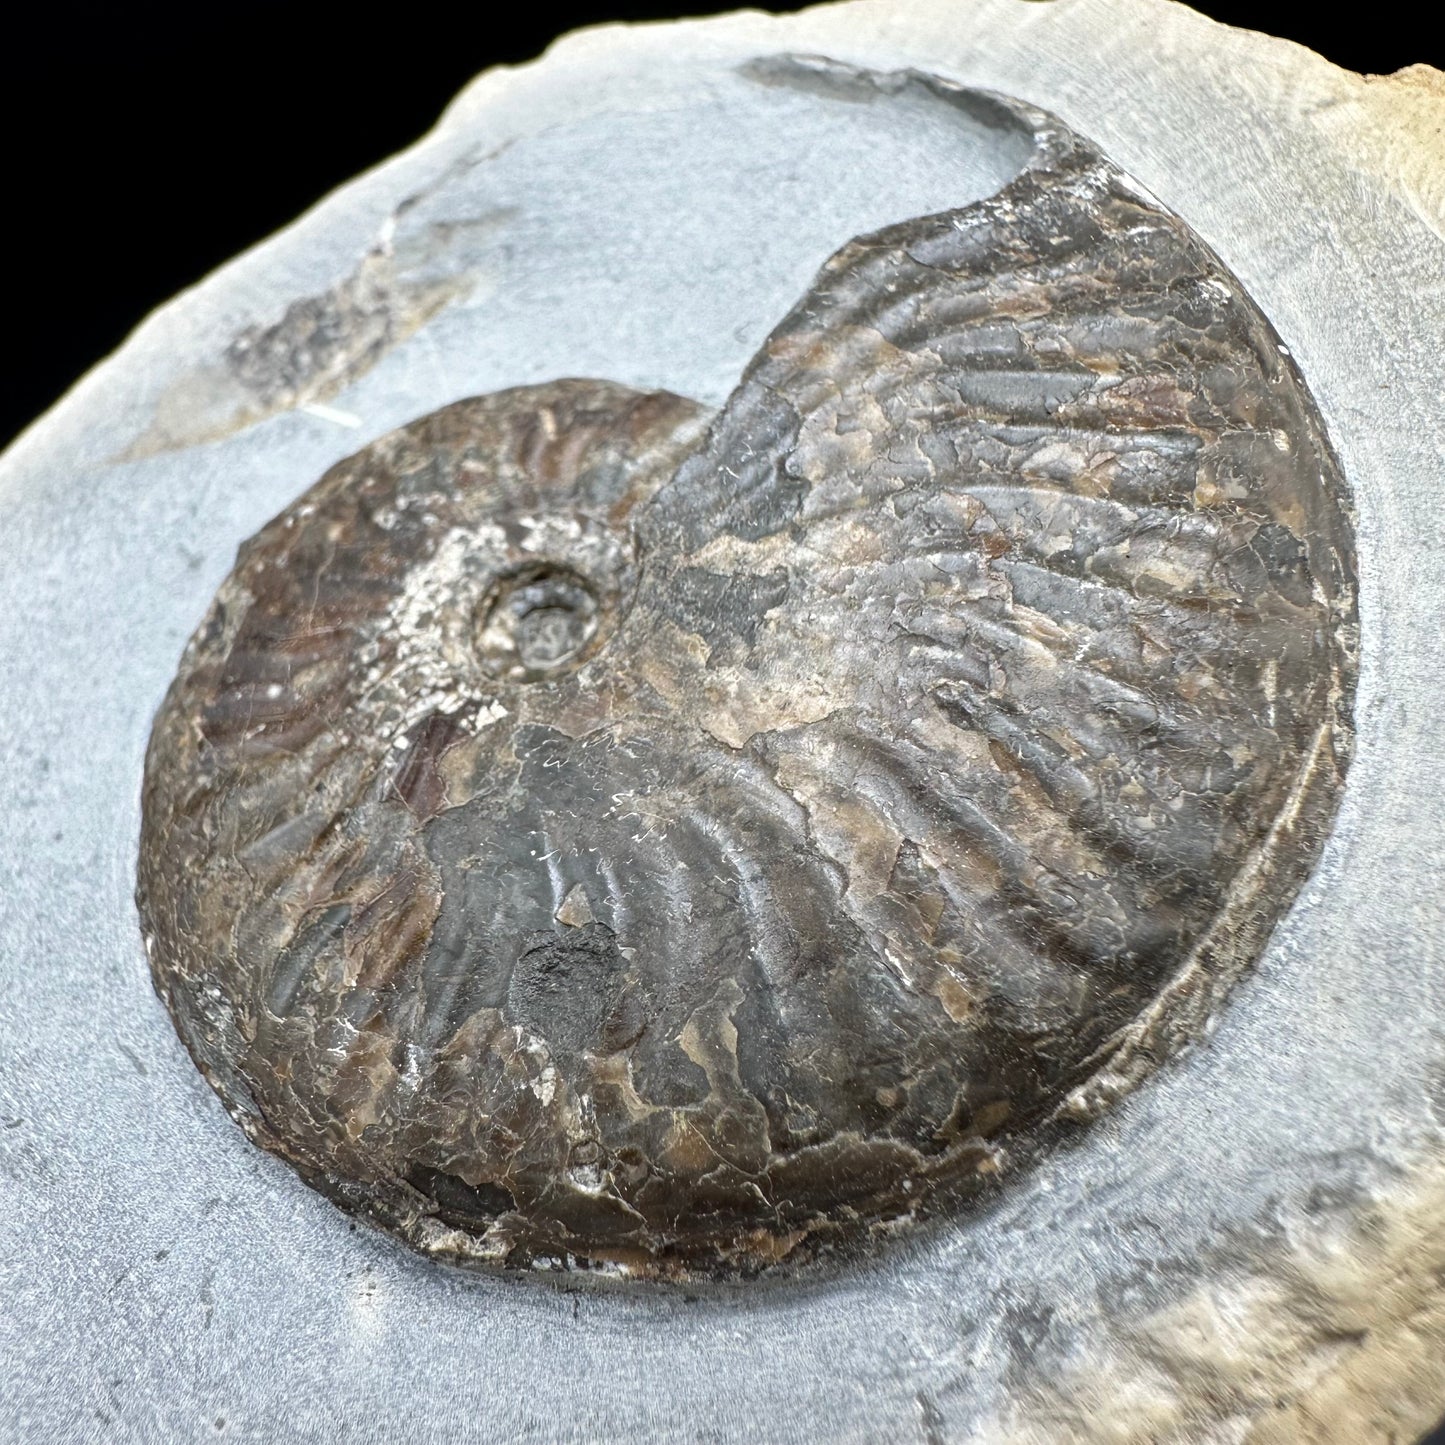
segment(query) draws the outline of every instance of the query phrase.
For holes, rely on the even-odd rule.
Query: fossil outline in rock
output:
[[[572,1260],[661,1277],[750,1272],[953,1208],[1098,1110],[1201,1028],[1287,906],[1324,836],[1348,757],[1353,676],[1353,561],[1345,488],[1301,379],[1266,321],[1204,244],[1088,144],[1041,111],[912,73],[877,77],[819,60],[769,61],[779,78],[838,88],[918,86],[1036,137],[1033,161],[992,199],[887,227],[842,247],[764,344],[717,415],[681,397],[574,379],[462,401],[389,434],[335,468],[244,547],[160,712],[147,761],[139,898],[157,985],[193,1055],[244,1128],[319,1188],[437,1256],[490,1265]]]

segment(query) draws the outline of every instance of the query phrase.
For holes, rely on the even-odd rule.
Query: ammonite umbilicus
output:
[[[601,381],[568,380],[455,403],[345,460],[243,548],[160,711],[147,763],[139,896],[157,984],[187,1045],[236,1118],[318,1187],[428,1251],[475,1263],[578,1261],[668,1276],[751,1270],[953,1205],[1126,1086],[1197,1026],[1257,951],[1304,875],[1333,808],[1349,742],[1353,564],[1344,488],[1299,375],[1261,313],[1191,231],[1059,122],[1025,107],[913,75],[894,78],[1036,134],[1034,160],[990,201],[892,226],[846,245],[769,337],[722,411]]]

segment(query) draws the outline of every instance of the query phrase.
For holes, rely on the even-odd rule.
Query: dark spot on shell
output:
[[[572,1054],[596,1049],[627,984],[627,968],[612,930],[594,921],[578,928],[534,934],[526,940],[512,972],[507,997],[507,1013],[523,1028],[548,1041],[555,1051]]]
[[[759,78],[850,90],[913,84],[1034,130],[1034,161],[991,201],[891,227],[845,246],[769,338],[718,415],[674,395],[574,379],[461,402],[412,423],[339,465],[244,547],[159,713],[147,762],[139,897],[157,984],[186,1042],[237,1118],[318,1187],[433,1254],[481,1265],[564,1259],[668,1277],[758,1271],[964,1204],[1130,1087],[1205,1023],[1288,905],[1329,826],[1348,752],[1353,681],[1353,558],[1345,489],[1307,393],[1265,320],[1210,251],[1086,143],[1040,112],[934,81],[775,63]]]
[[[418,1165],[408,1172],[407,1181],[435,1206],[437,1215],[446,1223],[460,1230],[485,1229],[498,1217],[513,1210],[515,1201],[506,1189],[494,1184],[483,1183],[472,1185],[452,1174]]]

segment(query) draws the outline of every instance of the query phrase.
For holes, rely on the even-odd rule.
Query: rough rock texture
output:
[[[1339,792],[1353,691],[1354,565],[1342,483],[1298,374],[1257,307],[1188,229],[1055,120],[922,77],[775,60],[763,80],[856,94],[922,89],[1001,128],[1028,126],[1035,156],[995,198],[888,228],[844,247],[768,339],[719,415],[672,395],[569,380],[458,403],[389,435],[339,465],[249,543],[185,657],[148,755],[140,899],[157,983],[195,1057],[248,1130],[322,1188],[432,1251],[476,1262],[572,1258],[662,1274],[792,1261],[861,1226],[887,1229],[991,1182],[1062,1115],[1080,1122],[1198,1027],[1267,935],[1313,858]]]
[[[801,1445],[832,1441],[1403,1444],[1436,1423],[1445,1404],[1438,1220],[1445,1216],[1445,781],[1439,639],[1445,635],[1445,182],[1440,77],[1427,69],[1366,80],[1282,41],[1218,26],[1167,0],[864,0],[800,14],[594,31],[567,38],[540,64],[480,77],[427,138],[164,308],[0,458],[0,1440],[61,1442],[636,1442]],[[997,1197],[835,1268],[729,1286],[523,1287],[492,1273],[441,1268],[337,1209],[237,1129],[188,1056],[153,989],[133,906],[145,745],[183,650],[234,565],[238,547],[359,447],[461,399],[580,374],[723,407],[749,359],[848,238],[993,195],[1028,162],[1034,145],[916,87],[851,94],[759,75],[758,61],[784,53],[826,55],[878,72],[923,71],[1041,105],[1092,141],[1204,239],[1259,306],[1306,376],[1355,506],[1360,638],[1353,753],[1338,810],[1310,874],[1201,1045],[1181,1052],[1064,1146],[1009,1174]]]

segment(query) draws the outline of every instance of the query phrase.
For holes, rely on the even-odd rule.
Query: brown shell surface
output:
[[[565,1261],[670,1277],[746,1273],[957,1206],[1089,1116],[1200,1027],[1288,905],[1329,826],[1348,752],[1354,605],[1347,495],[1300,377],[1259,311],[1204,244],[1086,143],[1040,113],[914,78],[962,104],[1034,127],[1035,161],[990,201],[894,226],[845,246],[770,336],[722,411],[601,381],[568,380],[460,402],[390,434],[343,462],[242,548],[159,713],[146,766],[139,900],[156,982],[190,1051],[250,1135],[336,1199],[438,1256],[491,1265]]]

